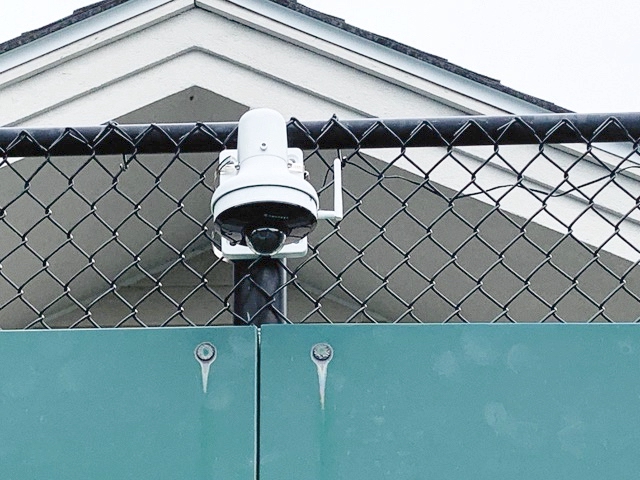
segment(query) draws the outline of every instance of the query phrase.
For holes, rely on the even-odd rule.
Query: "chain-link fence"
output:
[[[341,222],[321,222],[309,238],[310,250],[305,258],[288,261],[286,268],[287,322],[632,322],[640,320],[640,156],[640,114],[509,117],[462,117],[427,120],[375,120],[312,122],[289,121],[289,146],[304,149],[306,166],[324,209],[332,206],[332,162],[337,156],[343,163],[345,215]],[[213,192],[219,150],[235,147],[237,123],[215,124],[124,126],[113,125],[73,129],[0,129],[0,328],[30,328],[215,325],[233,322],[232,304],[235,287],[231,265],[212,254],[210,200]]]

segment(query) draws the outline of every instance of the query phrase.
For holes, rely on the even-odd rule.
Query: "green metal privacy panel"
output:
[[[640,330],[634,325],[382,325],[313,326],[264,326],[261,339],[260,470],[262,479],[492,479],[524,479],[563,478],[572,479],[635,478],[640,468],[637,446],[640,440]],[[323,407],[319,375],[327,371]]]
[[[1,332],[0,340],[0,477],[7,480],[166,479],[255,479],[256,331],[252,328],[215,328],[32,332]],[[207,379],[203,383],[203,362],[195,357],[198,345],[200,357],[211,360]]]

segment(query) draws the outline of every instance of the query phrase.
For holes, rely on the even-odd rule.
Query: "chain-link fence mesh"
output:
[[[439,127],[437,121],[402,122],[368,121],[366,128],[333,118],[317,129],[293,119],[289,124],[290,145],[304,148],[306,166],[324,209],[332,207],[332,162],[337,156],[343,163],[345,215],[341,222],[321,222],[309,238],[309,255],[286,263],[287,311],[282,313],[288,322],[634,322],[640,320],[640,176],[639,141],[640,116],[630,119],[545,116],[544,133],[517,117],[486,126],[477,118]],[[110,125],[89,130],[67,129],[36,132],[4,129],[0,133],[3,157],[0,167],[0,328],[40,328],[214,325],[233,322],[233,266],[212,254],[210,203],[220,149],[234,147],[235,127],[194,124],[177,134],[174,126],[150,126],[133,129]]]

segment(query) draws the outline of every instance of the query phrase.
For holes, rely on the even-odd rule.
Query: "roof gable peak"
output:
[[[302,19],[320,22],[324,27],[333,28],[339,31],[353,36],[361,42],[370,42],[371,48],[384,50],[388,49],[396,54],[400,54],[399,58],[405,57],[436,68],[465,80],[508,96],[545,111],[560,113],[565,113],[570,111],[555,104],[507,87],[498,80],[467,69],[450,62],[446,59],[349,24],[343,19],[317,11],[294,0],[225,0],[229,3],[251,9],[261,5],[265,6],[272,5],[286,8],[290,12],[294,12],[303,16]],[[71,15],[32,31],[26,32],[19,36],[0,44],[0,55],[6,54],[68,28],[74,26],[120,7],[130,7],[124,15],[134,16],[142,11],[162,5],[174,3],[188,3],[193,7],[206,7],[207,1],[189,0],[188,2],[177,0],[104,0],[75,10]]]

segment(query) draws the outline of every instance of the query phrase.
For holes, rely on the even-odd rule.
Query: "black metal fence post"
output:
[[[236,287],[234,291],[233,312],[235,325],[245,325],[249,324],[259,326],[266,324],[277,324],[286,323],[286,302],[285,269],[281,260],[273,259],[266,256],[255,260],[240,260],[234,261],[234,283]]]

